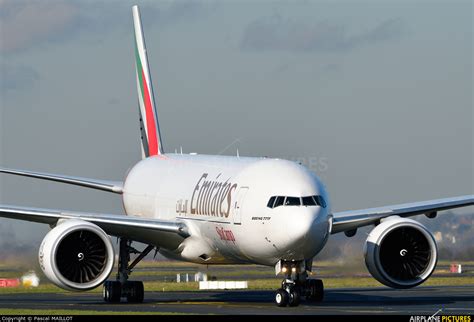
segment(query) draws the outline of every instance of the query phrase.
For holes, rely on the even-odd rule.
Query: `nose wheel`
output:
[[[306,297],[307,301],[314,302],[319,302],[323,301],[324,295],[324,288],[322,280],[316,279],[309,279],[308,281],[307,279],[308,287],[307,293]]]
[[[301,297],[299,289],[296,287],[289,291],[289,298],[288,305],[291,307],[295,307],[299,305]]]
[[[302,298],[306,298],[306,301],[311,302],[321,302],[324,297],[324,291],[323,282],[318,279],[308,279],[308,272],[312,272],[312,259],[307,259],[303,261],[299,260],[281,260],[275,264],[275,270],[276,274],[282,274],[286,277],[282,282],[281,287],[276,291],[275,298],[275,302],[278,307],[287,307],[285,306],[295,307],[299,305]]]
[[[316,279],[307,279],[303,281],[296,280],[296,281],[286,279],[282,283],[282,287],[276,291],[275,298],[275,304],[279,307],[287,307],[285,306],[295,307],[299,305],[303,296],[305,296],[307,301],[315,303],[323,301],[324,295],[324,289],[322,280]]]
[[[288,304],[289,300],[289,296],[288,292],[284,289],[278,289],[275,296],[275,301],[277,306],[282,307],[286,307]]]

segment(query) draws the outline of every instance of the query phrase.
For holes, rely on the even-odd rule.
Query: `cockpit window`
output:
[[[277,206],[282,206],[284,203],[285,197],[283,196],[278,196],[278,198],[277,196],[274,204],[274,208],[279,207]]]
[[[267,207],[272,208],[274,207],[274,203],[276,198],[275,196],[272,196],[269,200],[267,204]]]
[[[323,197],[321,196],[313,196],[315,200],[318,205],[324,208],[326,208],[327,205]]]
[[[301,204],[300,198],[298,197],[286,197],[285,204],[285,206],[300,206]]]
[[[327,204],[322,196],[315,195],[313,196],[296,197],[282,196],[272,196],[269,200],[267,204],[267,208],[275,208],[281,206],[301,206],[299,205],[308,206],[319,206],[323,208],[327,208]]]
[[[317,204],[315,200],[314,201],[313,196],[305,196],[307,197],[302,197],[302,204],[305,206],[316,206]]]

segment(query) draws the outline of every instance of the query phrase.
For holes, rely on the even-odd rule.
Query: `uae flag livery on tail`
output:
[[[157,114],[151,78],[142,27],[139,10],[137,6],[133,6],[133,15],[135,35],[135,50],[136,72],[138,97],[139,103],[142,150],[143,158],[163,154],[163,148],[161,143],[161,139]]]

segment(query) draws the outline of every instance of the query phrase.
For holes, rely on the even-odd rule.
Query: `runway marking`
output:
[[[227,314],[231,312],[238,312],[244,314],[316,314],[400,314],[425,315],[430,316],[442,306],[444,311],[436,314],[473,314],[474,306],[470,308],[466,307],[474,303],[471,296],[474,289],[473,284],[459,287],[438,288],[428,287],[404,293],[387,289],[336,289],[328,291],[329,299],[321,303],[314,303],[302,302],[298,308],[277,308],[271,299],[270,292],[265,293],[249,291],[242,294],[237,292],[234,298],[231,292],[169,292],[165,295],[161,292],[151,292],[143,304],[135,304],[123,302],[114,306],[103,302],[100,293],[49,293],[27,294],[0,294],[0,304],[18,309],[29,307],[40,310],[54,310],[59,309],[84,311],[91,310],[100,312],[112,310],[144,312],[150,314],[155,312],[174,311],[193,314]],[[413,296],[424,298],[421,302],[412,302]],[[456,306],[451,308],[444,308],[446,304]],[[219,297],[222,293],[229,293],[224,297]],[[449,292],[456,298],[450,297]],[[368,296],[369,302],[366,302]]]
[[[225,302],[220,302],[194,301],[182,301],[176,302],[178,301],[174,301],[172,302],[155,302],[156,305],[184,305],[182,304],[191,305],[226,305],[231,303]]]
[[[258,308],[262,309],[267,307],[266,306],[251,304],[253,303],[242,303],[236,304],[238,303],[224,302],[210,302],[190,301],[186,301],[182,302],[156,302],[155,305],[163,306],[170,305],[206,305],[212,306],[213,305],[229,307],[250,308]]]
[[[395,313],[399,313],[399,311],[395,311],[383,310],[379,311],[373,310],[352,310],[348,309],[350,310],[345,310],[342,312],[347,313],[354,313],[373,314],[382,314]],[[326,311],[334,311],[334,307],[311,307],[317,309],[318,312],[319,311],[325,310]],[[317,310],[308,309],[306,310],[309,311],[316,311]]]

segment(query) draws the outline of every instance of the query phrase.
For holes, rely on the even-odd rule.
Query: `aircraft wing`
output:
[[[0,173],[3,173],[16,175],[36,178],[46,180],[64,183],[81,186],[89,188],[101,190],[115,193],[122,194],[123,190],[123,183],[114,181],[103,180],[77,177],[45,173],[22,170],[4,168],[0,167]]]
[[[474,205],[474,195],[468,195],[464,196],[426,201],[420,202],[403,204],[374,208],[352,211],[348,211],[333,213],[333,219],[332,234],[357,229],[357,228],[378,223],[381,219],[392,216],[408,217],[421,214],[425,214],[429,215],[434,214],[439,211],[456,208]]]
[[[119,237],[125,237],[137,241],[158,246],[161,240],[165,241],[166,239],[176,237],[185,238],[189,236],[187,226],[182,222],[152,219],[147,219],[135,216],[123,215],[102,214],[56,210],[20,207],[0,204],[0,217],[8,218],[27,221],[46,224],[53,226],[61,219],[79,219],[93,223],[102,228],[107,234]]]

